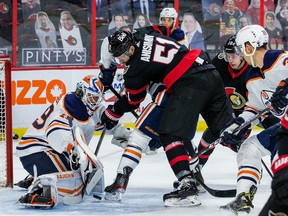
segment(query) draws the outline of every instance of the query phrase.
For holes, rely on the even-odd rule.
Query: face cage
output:
[[[103,96],[98,93],[94,92],[96,91],[90,87],[88,88],[84,87],[84,91],[83,100],[86,106],[89,110],[93,112],[99,106],[103,100]]]

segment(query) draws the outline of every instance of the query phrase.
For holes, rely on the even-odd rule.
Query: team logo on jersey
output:
[[[77,39],[71,35],[66,39],[65,40],[69,45],[74,46],[77,44]]]
[[[288,215],[283,212],[274,212],[271,210],[269,210],[268,215],[269,216],[286,216]]]
[[[240,109],[244,107],[246,102],[245,98],[242,95],[237,92],[236,93],[236,89],[231,87],[227,87],[226,89],[225,87],[226,95],[227,95],[229,99],[233,109]]]
[[[9,9],[8,5],[7,5],[2,2],[0,4],[0,13],[4,14],[8,12],[9,10]]]
[[[218,59],[223,59],[224,57],[224,53],[219,53],[218,55]]]
[[[260,97],[262,102],[266,107],[271,108],[271,104],[270,100],[274,92],[273,92],[269,90],[262,90],[261,93],[261,97]],[[274,114],[272,115],[278,116],[282,116],[284,113],[285,109],[284,109],[279,113],[274,112],[273,109],[270,109],[270,111]]]

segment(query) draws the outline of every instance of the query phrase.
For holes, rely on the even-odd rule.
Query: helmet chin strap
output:
[[[255,54],[256,49],[254,46],[254,49],[252,53],[251,54],[247,54],[246,50],[244,50],[244,53],[245,55],[250,57],[251,65],[251,66],[255,68],[258,66],[256,65],[255,64],[253,59],[253,55]]]

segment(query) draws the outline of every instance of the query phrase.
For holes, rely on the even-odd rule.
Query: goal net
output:
[[[0,187],[13,187],[13,163],[12,159],[13,153],[12,128],[12,114],[11,91],[11,67],[10,60],[9,56],[4,55],[0,55],[0,79],[1,83],[0,88]]]

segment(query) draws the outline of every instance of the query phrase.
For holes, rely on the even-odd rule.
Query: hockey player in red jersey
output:
[[[174,191],[164,195],[163,199],[165,205],[170,206],[188,205],[188,206],[202,204],[198,199],[196,186],[189,165],[187,150],[184,145],[184,140],[190,137],[198,119],[199,114],[201,114],[214,134],[218,137],[222,126],[232,118],[232,111],[231,106],[227,99],[221,78],[206,53],[200,50],[189,50],[175,41],[163,36],[155,36],[139,31],[132,34],[124,31],[118,31],[113,34],[109,44],[109,50],[120,62],[126,66],[124,73],[124,80],[126,95],[115,102],[113,106],[109,106],[102,116],[102,124],[106,123],[107,128],[111,128],[116,124],[123,114],[137,108],[144,99],[146,95],[146,88],[151,81],[164,83],[168,94],[168,105],[164,108],[164,112],[159,126],[160,138],[161,143],[162,143],[171,167],[180,183],[180,186]]]

